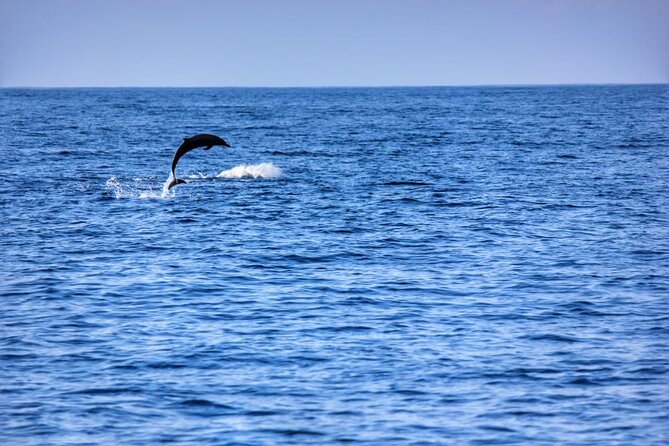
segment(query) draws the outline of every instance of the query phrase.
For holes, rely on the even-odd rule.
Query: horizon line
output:
[[[669,85],[669,82],[566,82],[564,83],[502,83],[496,84],[492,83],[472,84],[413,85],[409,84],[385,85],[310,85],[300,86],[296,85],[272,86],[263,85],[251,86],[242,86],[238,85],[224,86],[209,85],[207,86],[172,86],[168,85],[158,86],[146,86],[138,85],[116,86],[93,85],[87,86],[52,86],[28,85],[0,86],[0,90],[19,89],[227,89],[329,89],[353,89],[374,88],[378,89],[389,88],[466,88],[489,87],[550,87],[573,86],[634,86]]]

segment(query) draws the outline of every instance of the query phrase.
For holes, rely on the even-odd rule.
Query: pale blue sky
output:
[[[0,0],[0,86],[342,86],[612,83],[669,83],[669,0]]]

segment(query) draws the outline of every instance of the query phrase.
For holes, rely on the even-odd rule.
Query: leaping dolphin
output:
[[[214,146],[232,147],[224,140],[217,136],[209,134],[198,134],[188,138],[184,138],[184,142],[178,147],[173,157],[171,168],[171,180],[167,188],[168,190],[175,185],[185,183],[187,181],[177,179],[175,175],[175,169],[178,162],[181,157],[190,151],[200,147],[205,147],[204,150],[208,150]]]

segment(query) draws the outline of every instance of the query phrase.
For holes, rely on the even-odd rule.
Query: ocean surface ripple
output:
[[[328,89],[0,89],[0,233],[3,257],[0,267],[0,444],[17,445],[151,444],[164,443],[201,445],[316,444],[396,445],[458,444],[665,445],[669,436],[669,85],[621,86]],[[178,165],[179,176],[189,182],[162,193],[172,155],[183,137],[202,132],[219,134],[233,146],[189,153]]]

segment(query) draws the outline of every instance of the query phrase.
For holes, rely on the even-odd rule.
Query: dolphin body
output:
[[[224,140],[217,136],[209,134],[198,134],[189,138],[185,138],[182,144],[177,149],[173,157],[171,167],[171,180],[167,188],[168,190],[175,185],[186,183],[184,180],[177,179],[175,175],[175,169],[180,158],[190,151],[200,147],[205,147],[204,150],[208,150],[214,146],[232,147]]]

